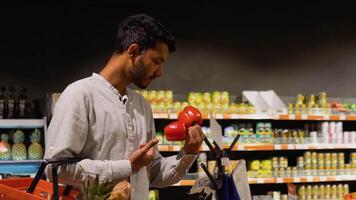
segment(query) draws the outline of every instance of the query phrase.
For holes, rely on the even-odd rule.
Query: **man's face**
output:
[[[130,74],[135,85],[141,89],[147,88],[152,81],[156,78],[163,76],[163,65],[166,61],[169,54],[169,50],[167,45],[159,40],[153,48],[149,48],[136,58],[134,65],[130,70]]]

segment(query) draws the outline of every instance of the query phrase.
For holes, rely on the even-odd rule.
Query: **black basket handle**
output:
[[[82,160],[84,158],[71,158],[67,157],[69,158],[49,159],[44,159],[39,168],[30,186],[27,191],[29,193],[33,193],[40,179],[43,174],[45,169],[48,164],[51,164],[52,171],[53,187],[53,194],[52,198],[53,200],[57,200],[59,199],[58,182],[58,178],[57,171],[59,166],[63,165],[76,163]],[[68,189],[66,185],[65,192],[68,194],[70,190],[70,185]]]

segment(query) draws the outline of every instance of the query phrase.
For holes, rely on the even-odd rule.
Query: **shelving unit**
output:
[[[36,173],[42,161],[43,160],[0,160],[0,178],[4,178],[9,175],[16,176],[34,176]],[[41,140],[45,141],[44,140],[44,136],[47,130],[47,120],[45,116],[41,119],[0,119],[0,132],[4,129],[33,129],[37,128],[42,129],[42,133]],[[44,149],[44,142],[41,143]]]
[[[276,113],[270,114],[224,114],[216,113],[218,114],[213,114],[213,115],[215,119],[230,120],[238,120],[242,119],[259,120],[300,120],[323,121],[356,121],[356,115],[339,114],[327,115],[310,115],[302,114],[298,115],[290,114],[280,114]],[[160,113],[153,113],[154,119],[171,120],[177,119],[178,114],[176,113],[168,113],[164,112]],[[203,114],[203,119],[210,119],[209,115],[205,114]]]
[[[351,152],[356,151],[356,143],[293,143],[289,144],[265,143],[238,143],[233,148],[232,156],[236,159],[244,158],[245,160],[265,157],[266,158],[278,155],[282,155],[295,161],[297,153],[299,155],[305,151],[330,152],[346,152],[346,155]],[[213,117],[219,121],[223,127],[229,123],[250,122],[254,124],[261,121],[270,122],[274,125],[292,128],[301,127],[301,123],[308,123],[315,124],[324,121],[343,121],[349,128],[352,127],[352,130],[356,130],[356,115],[341,113],[327,115],[323,114],[283,114],[276,112],[265,114],[213,114]],[[268,178],[249,178],[248,180],[251,188],[252,196],[255,192],[257,194],[266,193],[270,187],[276,190],[285,191],[286,184],[290,183],[301,184],[310,184],[325,183],[329,184],[336,183],[346,183],[350,184],[350,190],[353,191],[356,189],[356,173],[352,172],[351,174],[323,176],[278,177]],[[194,167],[193,173],[168,189],[164,189],[163,193],[172,192],[177,190],[187,192],[193,186],[198,175],[194,175]],[[170,121],[177,119],[177,113],[154,113],[157,131]],[[181,145],[162,144],[157,148],[164,154],[170,155],[175,154],[181,149]],[[200,151],[209,152],[209,149],[204,143]],[[208,115],[204,115],[204,124],[207,125]],[[265,183],[267,187],[262,187]],[[224,148],[228,146],[227,144]]]
[[[266,184],[285,183],[309,183],[326,182],[347,181],[352,181],[356,180],[356,175],[340,175],[336,176],[310,176],[296,177],[266,178],[248,178],[249,184]],[[195,183],[195,179],[184,179],[182,180],[173,186],[193,186]],[[198,177],[198,174],[194,176]]]

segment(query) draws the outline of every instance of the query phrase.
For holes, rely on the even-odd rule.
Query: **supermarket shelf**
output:
[[[310,120],[341,121],[356,121],[356,115],[348,115],[342,114],[328,115],[322,114],[318,115],[316,114],[312,115],[302,114],[213,114],[214,118],[219,119],[224,119],[228,120],[235,119],[245,119],[266,120],[270,119],[275,120]],[[153,117],[156,119],[175,119],[179,118],[177,113],[172,113],[162,112],[160,113],[153,113]],[[209,115],[205,114],[203,114],[203,118],[205,119],[209,119]]]
[[[315,177],[313,176],[299,177],[279,178],[248,178],[249,185],[250,184],[266,184],[287,183],[303,183],[322,182],[326,182],[347,181],[355,181],[356,179],[356,175],[340,175],[336,176],[319,176]],[[194,185],[196,180],[192,179],[184,179],[182,180],[173,186],[192,186]]]
[[[219,119],[273,119],[273,117],[272,115],[264,114],[213,114],[214,118]],[[176,113],[167,113],[165,112],[157,113],[158,112],[154,113],[153,114],[154,119],[176,119],[178,118],[178,114]],[[203,114],[203,119],[209,119],[210,117],[209,115],[205,114]]]
[[[343,114],[335,115],[303,115],[305,114],[296,115],[290,114],[292,115],[278,115],[274,117],[274,119],[279,120],[322,120],[341,121],[356,121],[356,115],[347,115]]]
[[[28,175],[32,176],[36,173],[38,169],[41,164],[42,160],[31,160],[15,161],[12,160],[8,161],[1,161],[0,164],[0,178],[2,178],[2,175],[8,174],[13,175]]]
[[[40,163],[44,160],[0,160],[0,165],[3,164],[19,164],[34,163]]]
[[[45,126],[45,120],[43,119],[1,119],[0,122],[0,128],[41,128]]]
[[[239,144],[234,146],[233,151],[263,151],[282,150],[308,150],[329,149],[356,149],[356,144]],[[158,147],[159,151],[169,151],[174,152],[179,151],[182,147],[179,145],[159,145]],[[208,151],[210,150],[206,145],[202,145],[200,151]],[[227,144],[224,148],[228,148]]]

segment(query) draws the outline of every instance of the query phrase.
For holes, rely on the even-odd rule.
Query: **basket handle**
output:
[[[31,184],[27,191],[29,193],[33,193],[40,179],[43,174],[45,169],[48,164],[51,164],[52,171],[53,187],[53,194],[52,199],[54,200],[58,200],[59,198],[58,185],[58,179],[57,170],[59,166],[63,165],[76,163],[82,160],[84,158],[71,158],[67,157],[69,158],[49,159],[44,159],[41,164],[37,172],[35,177],[31,183]]]

